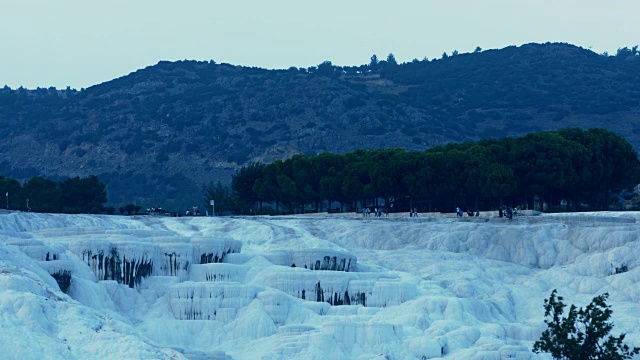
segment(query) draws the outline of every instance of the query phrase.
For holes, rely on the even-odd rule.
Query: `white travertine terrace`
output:
[[[9,358],[94,358],[279,359],[288,358],[375,359],[421,359],[445,357],[459,359],[546,358],[529,350],[543,329],[543,301],[554,288],[569,302],[583,307],[596,295],[609,291],[616,333],[625,332],[628,343],[640,347],[640,236],[639,213],[603,213],[547,215],[517,218],[510,222],[494,218],[458,219],[448,217],[372,219],[331,217],[177,218],[12,213],[0,215],[0,344]]]

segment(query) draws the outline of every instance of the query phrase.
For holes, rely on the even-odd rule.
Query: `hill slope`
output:
[[[0,174],[24,179],[36,175],[55,177],[97,174],[106,184],[111,203],[137,202],[146,205],[182,205],[201,200],[201,186],[213,180],[226,180],[241,165],[251,160],[270,162],[298,153],[345,152],[360,148],[397,147],[420,150],[432,145],[569,127],[603,127],[624,135],[636,149],[640,148],[640,56],[607,57],[567,44],[531,44],[521,46],[398,65],[382,63],[373,71],[367,66],[340,68],[325,64],[313,69],[269,70],[193,61],[164,62],[82,91],[46,89],[30,90],[0,90]]]

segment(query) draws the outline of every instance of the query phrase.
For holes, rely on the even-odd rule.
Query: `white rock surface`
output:
[[[79,359],[83,358],[240,359],[422,359],[442,357],[456,359],[550,358],[530,351],[543,329],[543,301],[554,288],[570,303],[585,307],[595,295],[609,292],[616,334],[626,332],[628,343],[640,347],[640,231],[640,213],[600,213],[544,215],[511,220],[492,218],[362,218],[316,217],[190,218],[134,217],[16,213],[0,215],[0,348],[7,359]],[[65,295],[51,273],[70,272],[71,284]]]

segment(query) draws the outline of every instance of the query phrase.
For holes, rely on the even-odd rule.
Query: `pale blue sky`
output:
[[[69,1],[33,0],[0,0],[0,85],[35,87],[88,87],[129,73],[162,60],[196,59],[270,68],[307,67],[329,60],[338,65],[353,65],[366,63],[374,52],[381,58],[392,51],[399,61],[439,57],[445,51],[470,52],[478,45],[485,49],[496,48],[533,42],[566,42],[592,49],[598,53],[640,43],[640,0],[470,0],[320,1],[219,1],[73,0]]]

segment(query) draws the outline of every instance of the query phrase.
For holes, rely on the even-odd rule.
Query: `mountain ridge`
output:
[[[226,183],[238,167],[250,161],[271,162],[297,154],[342,153],[359,149],[400,147],[418,151],[434,145],[493,137],[515,136],[534,131],[553,130],[569,127],[602,127],[623,135],[637,151],[640,147],[640,62],[636,49],[606,57],[572,45],[546,43],[461,54],[431,61],[416,61],[400,64],[385,61],[352,67],[337,67],[328,62],[306,69],[272,70],[196,61],[162,62],[80,91],[48,89],[0,89],[0,151],[5,157],[0,163],[0,174],[22,179],[40,175],[54,178],[95,174],[106,184],[110,204],[135,202],[143,205],[182,206],[202,199],[202,186],[219,179]]]

